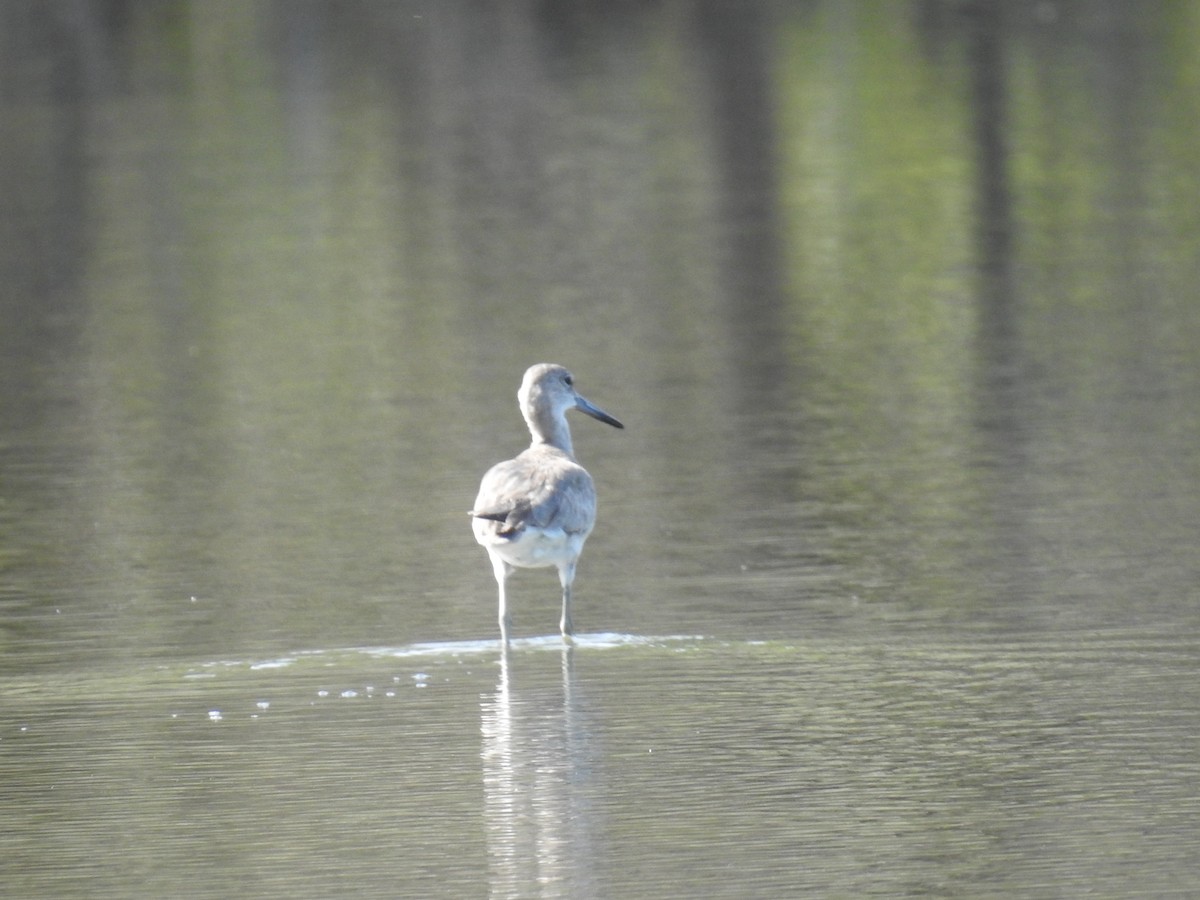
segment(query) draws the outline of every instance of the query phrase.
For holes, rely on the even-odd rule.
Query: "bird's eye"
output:
[[[573,378],[568,375],[564,377],[564,383],[568,386],[573,386]]]

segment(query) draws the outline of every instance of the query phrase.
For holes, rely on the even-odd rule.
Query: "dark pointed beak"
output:
[[[580,395],[576,395],[576,408],[582,412],[600,421],[615,427],[623,429],[624,427],[620,421],[592,404]]]

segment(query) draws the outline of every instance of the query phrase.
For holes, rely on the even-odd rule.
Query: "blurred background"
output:
[[[576,627],[586,633],[723,640],[743,649],[701,667],[783,692],[800,690],[743,656],[753,642],[781,642],[844,672],[894,648],[1004,646],[989,674],[1023,672],[1014,700],[1059,664],[1083,694],[1062,705],[1138,745],[1144,722],[1099,716],[1114,701],[1132,715],[1172,693],[1155,732],[1173,754],[1200,721],[1195,662],[1200,633],[1200,4],[1194,0],[991,0],[552,2],[240,0],[2,0],[0,23],[0,676],[10,783],[38,790],[13,741],[33,715],[94,727],[99,711],[167,715],[145,703],[209,664],[327,653],[372,648],[495,638],[495,583],[466,518],[482,472],[528,442],[514,395],[525,367],[539,361],[567,364],[586,397],[626,423],[623,433],[574,418],[575,451],[597,480],[601,511],[576,579]],[[641,694],[593,687],[595,701],[653,722],[687,687],[642,650]],[[544,570],[513,579],[517,634],[550,635],[557,621],[558,582]],[[1176,760],[1155,801],[1196,813],[1195,752]],[[1098,857],[1075,861],[1093,875],[1105,849],[1155,832],[1155,811],[1124,810],[1130,829],[1089,838]],[[1158,887],[1185,876],[1186,846],[1156,834]],[[1052,806],[1128,771],[1121,754],[1046,801]],[[963,664],[957,650],[901,665],[894,686]],[[671,882],[712,897],[750,882],[690,883],[685,855]],[[957,870],[883,884],[981,887]],[[18,868],[46,833],[19,828],[8,858]],[[81,677],[100,685],[81,707],[62,698]],[[495,677],[489,662],[485,684],[466,684],[468,720]],[[813,888],[880,888],[841,879],[860,856]],[[1109,888],[1148,883],[1136,866],[1115,871]],[[249,704],[264,688],[238,682],[231,694]],[[1031,878],[990,884],[1019,892],[1047,881]],[[70,733],[47,741],[78,763]],[[611,856],[629,874],[636,841]],[[1103,680],[1136,658],[1140,677]],[[717,818],[712,837],[751,828]],[[30,875],[30,890],[71,886]],[[929,868],[927,847],[902,862]]]

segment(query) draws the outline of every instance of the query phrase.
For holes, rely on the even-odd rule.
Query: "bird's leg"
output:
[[[573,633],[573,625],[571,615],[571,587],[575,573],[575,564],[571,563],[559,569],[560,582],[562,586],[562,616],[560,622],[560,629],[564,639],[569,639]]]
[[[508,577],[514,569],[497,555],[492,557],[494,574],[498,585],[498,619],[502,641],[506,646],[509,641],[509,633],[512,622],[511,614],[508,609],[506,585]]]
[[[573,633],[573,625],[570,612],[571,590],[570,584],[563,587],[563,605],[562,617],[560,621],[560,629],[564,638],[569,639]]]

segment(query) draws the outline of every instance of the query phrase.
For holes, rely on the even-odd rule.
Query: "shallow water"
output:
[[[1095,4],[678,4],[484,12],[456,3],[112,5],[0,2],[4,117],[0,273],[0,878],[12,896],[403,896],[1168,895],[1192,890],[1200,776],[1200,432],[1196,230],[1195,3]],[[526,441],[514,397],[523,368],[542,359],[570,365],[584,394],[627,424],[624,432],[573,421],[575,447],[599,485],[600,515],[576,579],[576,645],[561,645],[554,573],[521,571],[511,582],[517,640],[506,654],[496,642],[495,585],[466,515],[482,472]]]
[[[1030,895],[1065,886],[1099,885],[1110,894],[1186,892],[1194,803],[1197,662],[1192,642],[1146,633],[1007,643],[751,641],[587,635],[565,650],[556,638],[519,642],[505,655],[493,641],[313,652],[276,659],[151,668],[102,678],[61,677],[7,685],[26,713],[5,723],[0,761],[22,828],[5,832],[6,858],[26,861],[7,884],[14,892],[124,896],[184,889],[188,894],[391,895],[740,896],[815,892]]]

